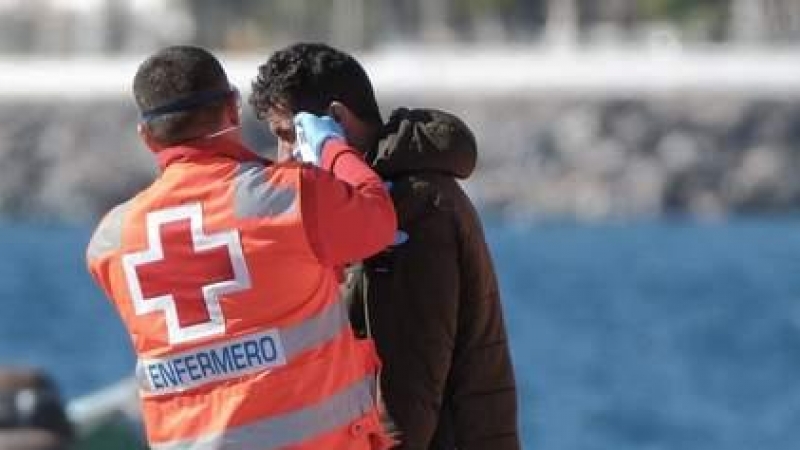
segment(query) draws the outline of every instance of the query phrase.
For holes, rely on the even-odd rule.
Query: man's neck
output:
[[[362,155],[366,156],[374,153],[377,149],[380,139],[383,126],[369,125],[365,125],[363,136],[363,142],[356,145],[357,148]]]
[[[199,158],[220,157],[233,159],[242,162],[269,162],[266,158],[260,156],[245,146],[240,137],[240,132],[232,135],[225,134],[182,142],[171,146],[159,148],[158,150],[151,149],[155,154],[159,167],[163,170],[169,165],[178,161],[194,160]]]

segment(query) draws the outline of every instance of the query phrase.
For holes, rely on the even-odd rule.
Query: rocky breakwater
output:
[[[800,103],[742,98],[701,97],[622,100],[574,100],[554,98],[497,101],[451,105],[452,109],[459,111],[476,131],[481,147],[480,169],[467,185],[471,193],[485,208],[514,216],[590,220],[687,214],[713,218],[731,214],[754,214],[797,211],[800,203]]]
[[[116,203],[152,178],[153,166],[146,154],[138,149],[135,109],[117,101],[88,102],[84,101],[65,102],[56,99],[52,102],[13,100],[0,103],[0,214],[5,218],[88,220],[95,218],[108,206]]]
[[[473,198],[485,210],[516,217],[597,220],[684,213],[715,217],[731,213],[795,211],[800,204],[800,104],[745,98],[666,97],[633,100],[544,98],[474,99],[402,99],[402,104],[435,106],[458,113],[473,128],[480,144],[479,168],[465,185]],[[17,100],[0,104],[0,214],[7,218],[53,218],[84,221],[95,220],[102,212],[148,183],[156,173],[153,160],[136,137],[136,110],[126,101],[25,102]],[[245,125],[248,140],[268,154],[271,144],[261,128],[250,118]],[[401,103],[400,99],[390,99],[386,106]]]
[[[96,220],[113,205],[125,200],[152,181],[157,172],[154,159],[140,140],[137,131],[138,116],[135,108],[128,100],[119,100],[54,102],[50,104],[40,100],[5,102],[0,103],[0,216],[9,219],[50,219],[83,222]],[[249,140],[263,145],[265,138],[254,123],[248,123]]]

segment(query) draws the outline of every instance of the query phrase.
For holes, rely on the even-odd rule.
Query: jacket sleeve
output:
[[[477,214],[469,201],[463,198],[459,223],[460,233],[460,270],[464,294],[459,308],[456,339],[451,370],[447,385],[446,403],[443,414],[451,415],[443,420],[452,422],[456,447],[461,450],[476,450],[490,448],[497,450],[518,450],[520,446],[518,432],[516,387],[496,277],[491,258]]]
[[[323,160],[323,169],[305,165],[302,171],[301,190],[303,219],[306,224],[307,236],[314,252],[320,262],[328,266],[339,266],[362,259],[377,253],[392,242],[397,227],[395,212],[390,198],[380,179],[353,149],[340,140],[330,140],[326,144]]]

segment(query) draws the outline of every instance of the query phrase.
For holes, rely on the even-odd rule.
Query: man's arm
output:
[[[450,414],[454,429],[456,447],[463,450],[479,450],[489,448],[500,450],[518,450],[520,446],[517,417],[517,396],[512,363],[495,271],[478,216],[468,199],[461,193],[459,224],[462,231],[461,248],[461,269],[464,293],[458,312],[458,331],[448,385],[446,412]]]
[[[397,226],[395,212],[390,198],[380,179],[355,151],[341,139],[329,139],[324,145],[321,168],[307,166],[303,168],[301,185],[302,211],[312,249],[321,263],[330,266],[339,266],[371,256],[388,246],[392,242]]]
[[[87,269],[94,280],[104,291],[109,299],[111,297],[108,288],[107,278],[109,261],[108,256],[113,252],[118,251],[121,246],[124,219],[130,205],[130,203],[126,202],[115,207],[104,216],[95,230],[87,247],[86,254]]]
[[[319,116],[301,111],[293,119],[296,136],[294,155],[304,162],[314,164],[303,168],[301,184],[302,213],[311,247],[321,263],[328,266],[341,266],[371,256],[392,243],[397,225],[393,204],[378,175],[368,166],[354,149],[346,143],[344,131],[339,123],[328,116]]]

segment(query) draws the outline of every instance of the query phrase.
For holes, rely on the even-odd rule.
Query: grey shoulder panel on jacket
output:
[[[236,216],[240,218],[255,218],[274,217],[292,211],[297,207],[298,193],[295,188],[286,186],[277,186],[269,182],[266,176],[266,166],[259,163],[241,163],[235,181],[235,203],[234,208]]]
[[[113,208],[102,220],[92,236],[87,249],[87,257],[90,259],[95,259],[109,252],[115,251],[121,247],[124,218],[130,206],[130,202],[125,202]]]

